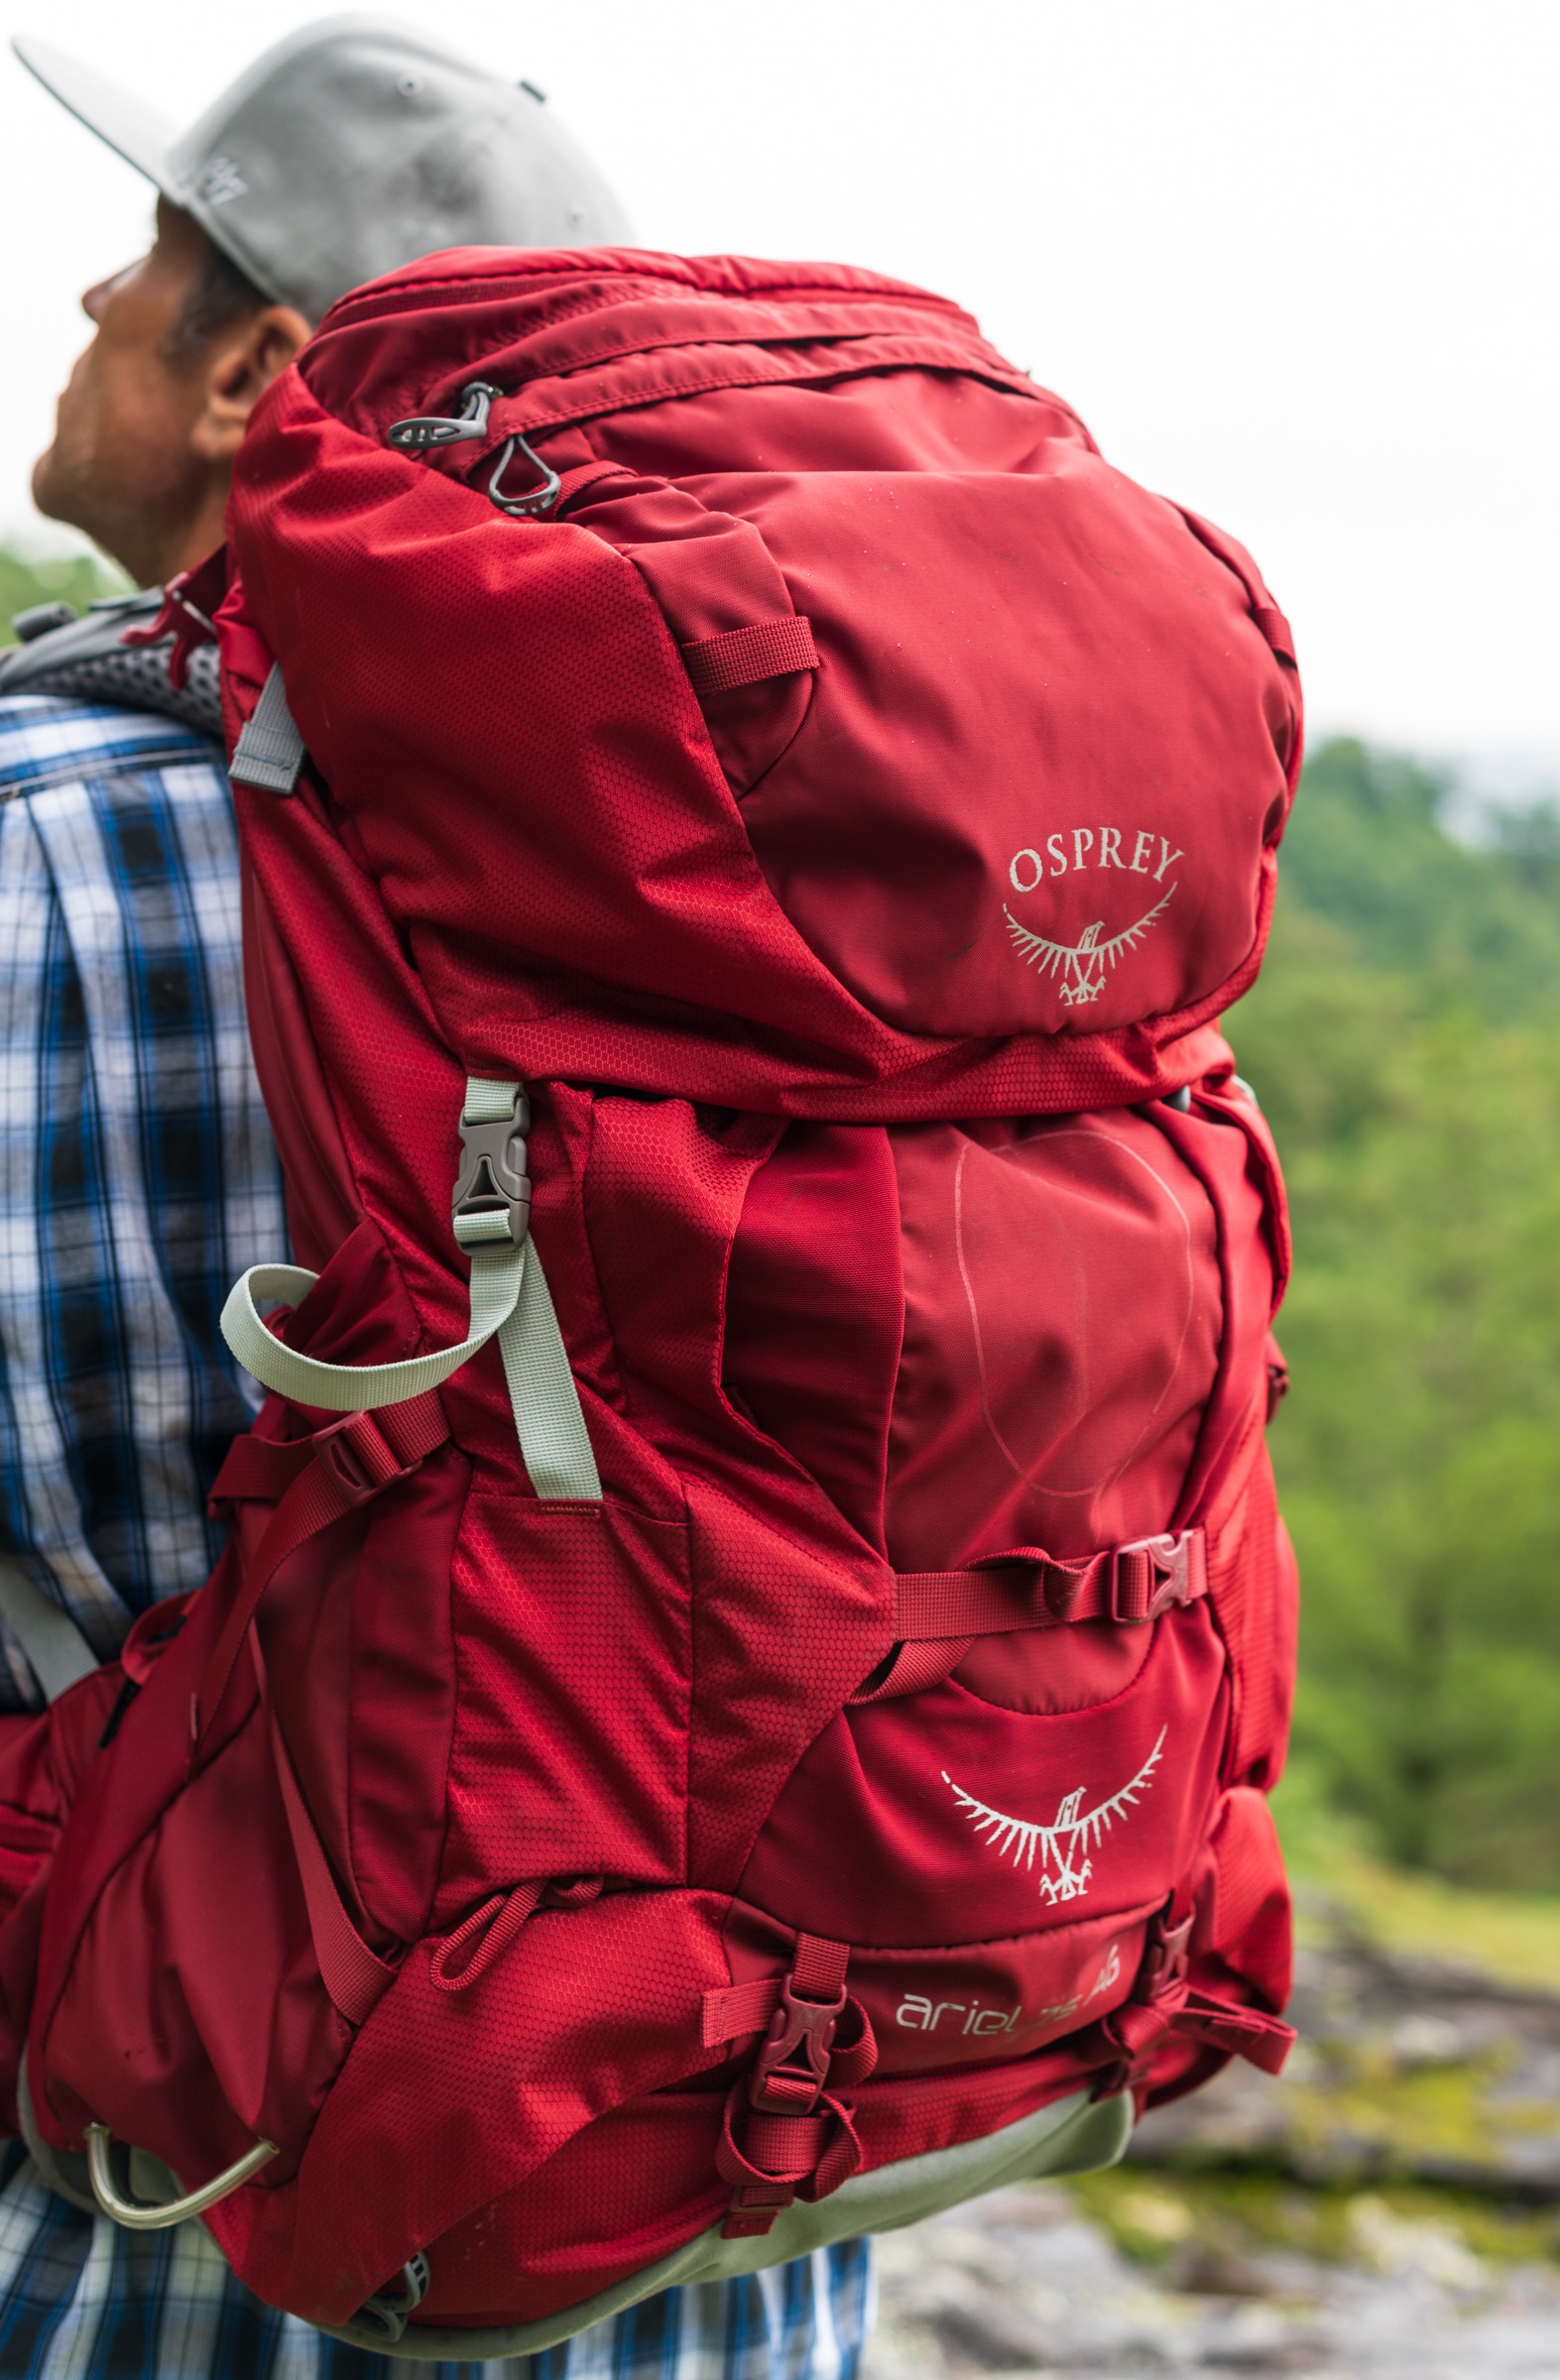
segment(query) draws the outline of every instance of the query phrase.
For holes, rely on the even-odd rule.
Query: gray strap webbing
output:
[[[305,745],[288,705],[280,664],[273,664],[256,709],[242,730],[229,767],[230,777],[281,794],[294,791],[305,755]]]
[[[523,1458],[537,1495],[542,1499],[567,1498],[601,1501],[602,1488],[573,1377],[545,1278],[533,1242],[528,1239],[517,1306],[498,1331],[498,1341]]]
[[[345,1366],[321,1361],[282,1345],[258,1315],[257,1298],[297,1307],[319,1276],[301,1266],[275,1264],[252,1266],[231,1289],[221,1316],[222,1335],[238,1360],[264,1385],[299,1403],[340,1412],[367,1410],[402,1402],[438,1386],[475,1354],[513,1313],[519,1298],[528,1251],[510,1246],[481,1248],[471,1253],[470,1332],[461,1344],[411,1359],[371,1366]]]
[[[74,1621],[27,1573],[13,1557],[0,1555],[0,1611],[19,1640],[46,1699],[52,1703],[79,1679],[99,1667],[99,1659]]]
[[[233,1286],[220,1317],[223,1336],[240,1363],[267,1387],[293,1401],[332,1411],[370,1410],[408,1400],[439,1385],[497,1334],[523,1458],[536,1494],[543,1499],[601,1500],[601,1485],[564,1345],[534,1242],[528,1237],[523,1249],[506,1240],[470,1249],[470,1320],[467,1338],[457,1346],[382,1366],[347,1366],[325,1363],[285,1346],[267,1329],[257,1310],[257,1297],[296,1306],[319,1277],[301,1266],[254,1266]],[[513,1117],[520,1086],[470,1078],[466,1100],[466,1118],[491,1117],[504,1098]]]

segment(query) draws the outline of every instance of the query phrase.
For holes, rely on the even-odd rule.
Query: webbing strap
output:
[[[860,2167],[862,2152],[848,2105],[826,2087],[859,2083],[875,2070],[879,2054],[869,2016],[846,1992],[850,1946],[801,1932],[796,1939],[790,1973],[775,1980],[776,2008],[745,2082],[739,2078],[728,2096],[715,2162],[721,2178],[733,2186],[722,2236],[762,2236],[798,2192],[811,2201],[829,2195]],[[753,2029],[763,2005],[762,1989],[751,1983],[704,1995],[704,2044]]]
[[[778,1974],[704,1991],[701,2004],[701,2038],[703,2047],[717,2047],[728,2041],[766,2030],[780,2000],[784,1977]]]
[[[429,1958],[429,1979],[437,1989],[452,1994],[462,1992],[478,1979],[495,1959],[505,1951],[540,1901],[544,1888],[543,1879],[532,1879],[513,1888],[509,1893],[491,1896],[478,1910],[436,1946]]]
[[[256,707],[241,732],[228,769],[232,778],[281,794],[293,793],[306,754],[303,738],[290,712],[280,664],[273,664]]]
[[[1137,1540],[1086,1557],[1058,1560],[1036,1549],[1022,1548],[961,1571],[898,1574],[896,1634],[900,1641],[913,1643],[958,1637],[1049,1628],[1098,1618],[1139,1625],[1207,1592],[1206,1541],[1201,1528]]]
[[[974,1634],[960,1637],[945,1637],[927,1641],[901,1640],[896,1648],[896,1657],[887,1676],[858,1690],[849,1698],[852,1704],[864,1704],[920,1693],[940,1684],[961,1663],[976,1641]]]
[[[396,1969],[380,1959],[354,1927],[340,1896],[326,1854],[301,1792],[276,1713],[257,1633],[250,1627],[249,1643],[268,1725],[278,1780],[302,1887],[317,1964],[330,2000],[349,2023],[360,2027],[395,1977]]]
[[[880,1670],[849,1699],[854,1705],[900,1698],[936,1687],[958,1667],[978,1637],[1052,1629],[1094,1619],[1130,1626],[1149,1622],[1206,1595],[1208,1586],[1205,1532],[1199,1528],[1135,1540],[1088,1556],[1060,1560],[1034,1548],[1016,1548],[960,1571],[897,1574],[895,1658],[885,1674]]]
[[[440,1385],[487,1343],[516,1309],[529,1250],[491,1246],[472,1250],[469,1336],[456,1346],[397,1362],[366,1366],[331,1365],[286,1346],[269,1331],[258,1313],[257,1299],[296,1307],[314,1285],[319,1275],[290,1263],[251,1266],[232,1288],[220,1318],[223,1335],[238,1361],[265,1386],[298,1403],[331,1411],[350,1412],[400,1403]]]
[[[808,2178],[816,2166],[833,2130],[833,2115],[777,2115],[751,2111],[746,2119],[740,2150],[751,2165],[778,2185],[793,2185]]]
[[[791,1971],[793,1989],[807,1999],[834,2000],[844,1989],[850,1956],[849,1945],[800,1932],[797,1937]]]
[[[682,645],[681,655],[696,694],[702,697],[718,694],[777,676],[815,670],[820,664],[808,617],[787,615]]]
[[[285,1441],[258,1438],[252,1432],[233,1440],[212,1484],[207,1500],[214,1513],[229,1504],[249,1500],[276,1502],[311,1461],[317,1451],[310,1436]]]
[[[601,1501],[601,1484],[571,1370],[545,1278],[533,1242],[527,1239],[517,1305],[498,1330],[498,1342],[525,1466],[538,1498]]]
[[[601,1485],[567,1356],[535,1245],[528,1235],[523,1247],[500,1239],[470,1247],[470,1317],[468,1335],[460,1345],[393,1363],[365,1366],[328,1364],[286,1346],[268,1330],[257,1309],[260,1298],[296,1307],[319,1277],[302,1267],[279,1264],[254,1266],[233,1286],[221,1315],[222,1335],[239,1362],[265,1386],[297,1403],[339,1412],[376,1410],[404,1402],[438,1386],[497,1335],[522,1454],[536,1494],[541,1499],[601,1500]],[[470,1077],[462,1116],[467,1124],[499,1123],[516,1116],[520,1085]]]
[[[429,1395],[408,1407],[388,1412],[383,1426],[365,1411],[329,1426],[301,1444],[306,1459],[282,1493],[210,1652],[190,1706],[192,1747],[198,1749],[221,1703],[242,1644],[261,1600],[278,1569],[300,1546],[410,1471],[449,1437],[448,1426],[437,1396]]]

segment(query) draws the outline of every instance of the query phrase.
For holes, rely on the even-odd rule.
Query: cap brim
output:
[[[178,134],[165,118],[85,63],[47,41],[20,35],[13,37],[12,48],[23,64],[74,116],[173,200],[178,201],[177,183],[169,162]]]

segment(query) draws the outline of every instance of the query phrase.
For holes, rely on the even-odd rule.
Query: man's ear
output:
[[[254,407],[268,386],[285,370],[311,334],[307,321],[296,308],[272,303],[215,336],[204,367],[202,400],[191,429],[190,442],[195,453],[208,463],[229,463],[242,440]]]

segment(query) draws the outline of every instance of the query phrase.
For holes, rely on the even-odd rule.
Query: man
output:
[[[199,1584],[215,1550],[203,1495],[250,1393],[216,1329],[228,1283],[282,1243],[281,1185],[244,1039],[236,839],[216,732],[209,651],[176,688],[164,644],[125,649],[120,633],[156,621],[156,591],[94,621],[24,620],[32,637],[0,666],[0,1003],[6,1070],[6,1226],[0,1255],[0,1476],[11,1562],[0,1567],[0,1701],[25,1708],[115,1647],[147,1602]],[[41,511],[84,530],[147,590],[195,565],[220,542],[230,467],[253,407],[336,296],[418,254],[474,242],[572,247],[621,241],[627,232],[613,196],[527,85],[516,89],[392,27],[350,18],[296,35],[261,60],[178,142],[86,68],[36,42],[17,47],[32,71],[159,186],[156,240],[146,257],[85,295],[95,336],[73,371],[33,486]],[[197,2223],[140,2236],[50,2195],[16,2143],[0,2173],[0,2372],[193,2380],[404,2371],[334,2342],[250,2298]],[[551,2352],[552,2371],[831,2380],[854,2369],[866,2324],[871,2273],[862,2242],[749,2280],[670,2292]]]

